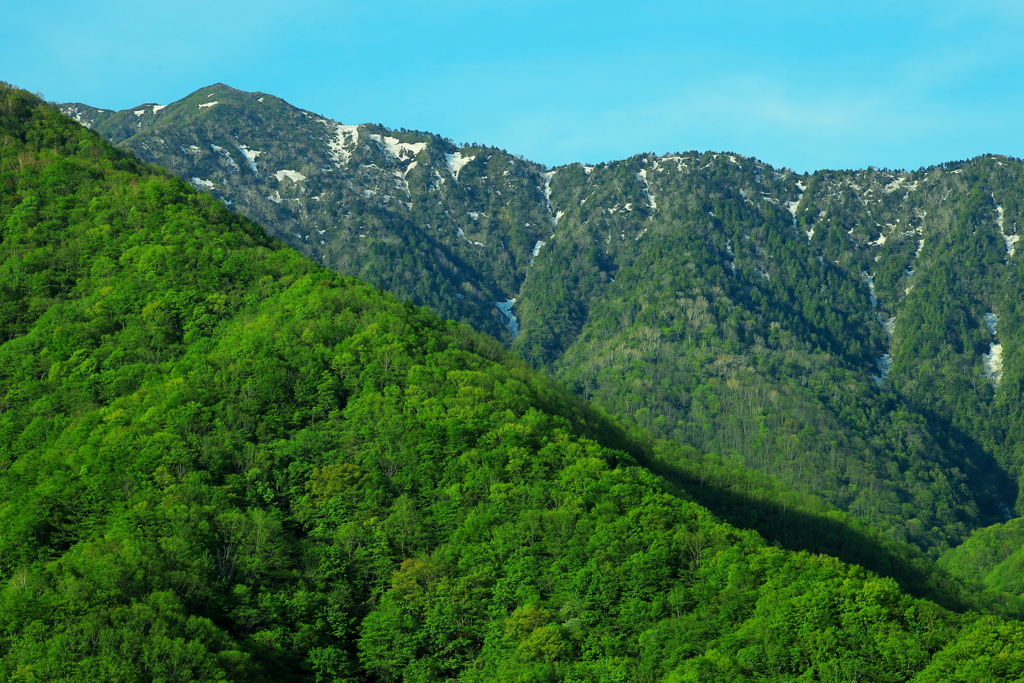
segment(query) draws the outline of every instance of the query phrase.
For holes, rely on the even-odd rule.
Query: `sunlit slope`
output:
[[[1007,679],[1021,675],[1019,625],[992,617],[960,616],[900,593],[895,583],[827,557],[784,551],[720,522],[613,447],[627,443],[614,427],[505,354],[496,342],[328,271],[267,240],[256,227],[166,176],[154,174],[24,93],[4,89],[0,109],[4,313],[0,413],[3,600],[0,674],[10,680],[522,680],[740,680],[854,677],[879,681],[938,680]]]
[[[799,175],[741,155],[691,152],[550,169],[485,145],[458,145],[432,134],[334,122],[268,95],[213,85],[166,106],[144,105],[117,113],[68,104],[62,108],[147,161],[160,163],[326,266],[374,284],[494,335],[598,405],[655,433],[726,457],[828,501],[899,539],[911,542],[935,556],[976,529],[1004,520],[1015,511],[1021,458],[1017,295],[1021,288],[1016,249],[1022,190],[1020,161],[995,155],[911,172],[872,169]]]
[[[491,147],[457,148],[451,141],[429,133],[390,130],[378,125],[346,125],[298,108],[270,94],[243,92],[218,83],[165,106],[145,105],[120,112],[106,112],[81,105],[62,105],[62,109],[144,160],[161,164],[198,188],[221,199],[300,252],[345,275],[354,275],[421,305],[429,305],[442,317],[465,320],[478,328],[511,341],[505,318],[494,305],[516,296],[538,243],[551,233],[550,213],[544,205],[542,167]]]

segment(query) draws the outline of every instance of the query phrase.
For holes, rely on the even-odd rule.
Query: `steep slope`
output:
[[[717,520],[632,461],[616,428],[504,353],[495,341],[324,270],[262,236],[259,228],[113,149],[31,96],[4,86],[0,93],[0,213],[3,289],[0,437],[1,572],[0,676],[9,680],[671,680],[1011,680],[1024,673],[1022,624],[993,617],[959,616],[900,593],[894,582],[826,557],[783,551]]]
[[[593,167],[576,164],[549,170],[490,147],[457,147],[436,136],[368,125],[346,126],[293,107],[273,96],[216,85],[165,107],[150,104],[118,113],[67,104],[62,109],[147,160],[159,163],[264,225],[295,248],[341,273],[355,275],[502,338],[609,411],[635,420],[658,435],[716,451],[823,497],[898,537],[936,553],[978,528],[1013,515],[1020,469],[1016,296],[1020,286],[1016,255],[1021,162],[996,156],[909,173],[871,170],[801,176],[734,154],[645,155]]]
[[[619,260],[614,283],[602,286],[597,272],[565,297],[524,296],[522,345],[529,344],[533,305],[563,312],[562,320],[579,320],[580,335],[554,364],[559,375],[612,412],[630,415],[660,434],[734,456],[752,466],[813,490],[897,535],[933,548],[957,542],[970,528],[1005,518],[1014,506],[1019,469],[1016,358],[1002,353],[991,330],[998,319],[1001,339],[1016,337],[1020,328],[1014,316],[1021,275],[1012,249],[1017,215],[1009,197],[1019,197],[1020,162],[997,158],[978,159],[951,170],[938,168],[911,174],[881,172],[821,173],[792,182],[788,198],[763,180],[772,170],[753,160],[729,157],[724,168],[711,155],[679,157],[668,180],[657,173],[666,160],[644,157],[624,162],[656,200],[658,215],[625,218],[604,208],[566,219],[566,228],[530,276],[540,281],[535,291],[551,291],[570,263],[585,261],[608,236],[608,221],[619,220],[619,238],[642,235],[646,246]],[[589,301],[584,319],[568,310]],[[626,196],[605,199],[597,205],[624,204]],[[1006,370],[994,375],[993,354]]]
[[[946,551],[938,561],[952,572],[1014,595],[1024,595],[1024,575],[1020,572],[1024,564],[1024,532],[1021,524],[1022,518],[1016,518],[1003,524],[998,524],[976,531],[964,544]]]
[[[145,160],[161,164],[200,189],[208,191],[257,222],[298,251],[343,274],[354,275],[435,310],[440,316],[468,321],[477,328],[512,341],[506,318],[495,304],[516,296],[537,244],[551,233],[550,218],[543,204],[541,167],[492,148],[457,148],[450,142],[432,134],[389,130],[373,125],[348,126],[293,107],[277,97],[214,85],[164,107],[148,105],[106,116],[84,105],[62,105],[62,109]]]

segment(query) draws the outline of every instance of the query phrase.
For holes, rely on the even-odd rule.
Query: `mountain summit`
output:
[[[65,104],[63,110],[146,160],[160,164],[255,221],[296,249],[337,272],[353,275],[497,337],[598,405],[667,439],[688,443],[822,497],[899,539],[912,542],[935,556],[980,528],[1014,516],[1024,445],[1021,426],[1024,331],[1018,312],[1022,287],[1017,241],[1024,196],[1021,161],[994,155],[907,172],[873,169],[799,175],[738,154],[689,152],[660,156],[645,154],[597,166],[575,164],[549,169],[490,146],[455,144],[436,135],[366,124],[346,125],[294,107],[276,97],[214,85],[167,106],[145,105],[119,113]]]
[[[1010,681],[1024,673],[1022,624],[976,613],[960,615],[902,593],[894,581],[826,556],[786,551],[722,522],[635,460],[648,453],[609,421],[503,350],[496,341],[304,259],[207,195],[113,147],[29,94],[0,85],[0,333],[0,679],[15,681],[603,681],[754,681],[759,680]]]

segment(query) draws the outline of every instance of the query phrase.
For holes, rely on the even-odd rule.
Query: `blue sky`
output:
[[[434,132],[461,142],[489,143],[545,164],[606,161],[650,151],[658,154],[692,149],[736,152],[803,172],[824,168],[912,168],[994,152],[1024,158],[1024,4],[1016,1],[859,1],[850,3],[726,0],[714,2],[572,2],[557,0],[437,0],[430,2],[320,0],[142,3],[125,0],[44,0],[5,9],[4,41],[0,45],[0,78],[51,99],[121,109],[145,102],[169,103],[213,82],[276,94],[295,105],[347,123],[372,122]]]

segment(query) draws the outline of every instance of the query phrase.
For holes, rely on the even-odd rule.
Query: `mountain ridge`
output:
[[[96,120],[96,130],[227,202],[305,255],[492,334],[605,409],[669,438],[724,455],[812,493],[933,554],[1014,513],[1021,462],[1015,402],[1022,388],[1017,333],[1021,328],[1013,294],[1020,286],[1015,249],[1021,206],[1021,161],[992,155],[905,172],[870,169],[797,175],[742,155],[722,153],[643,154],[608,164],[545,167],[488,146],[459,147],[439,136],[366,124],[344,126],[266,95],[210,85],[165,108],[128,110]]]
[[[1,572],[0,676],[15,680],[523,680],[797,680],[859,677],[878,681],[1011,680],[1024,672],[1021,622],[949,611],[900,593],[894,582],[832,558],[771,548],[755,534],[725,525],[615,448],[616,428],[481,334],[301,258],[213,199],[111,147],[29,95],[4,88],[0,101],[0,224],[4,343],[0,347],[0,458]]]

